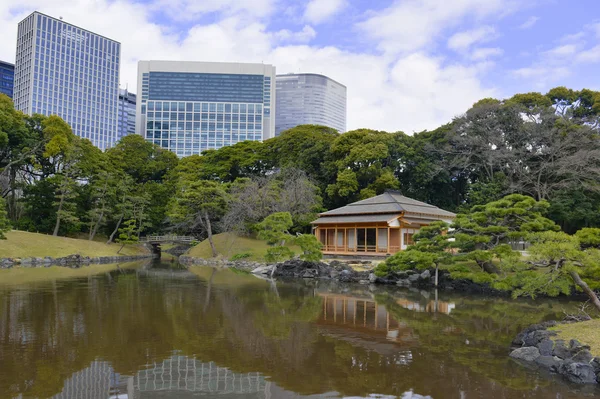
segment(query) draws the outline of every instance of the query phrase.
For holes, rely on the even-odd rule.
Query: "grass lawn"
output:
[[[565,340],[568,343],[570,339],[576,339],[583,344],[589,345],[591,347],[590,351],[595,356],[600,356],[600,319],[595,319],[587,321],[568,324],[561,324],[550,329],[558,332],[558,338]]]
[[[57,266],[36,268],[16,267],[4,270],[0,270],[0,286],[16,285],[34,283],[41,283],[50,281],[90,276],[109,272],[117,268],[117,264],[95,265],[85,266],[78,268],[72,268]],[[135,268],[141,266],[141,262],[126,262],[118,265],[122,269]]]
[[[264,261],[264,257],[269,247],[264,241],[248,237],[241,237],[231,233],[222,233],[213,236],[214,243],[219,254],[228,259],[237,254],[244,253],[249,253],[250,257],[244,259],[251,261]],[[212,258],[212,252],[208,240],[204,240],[189,250],[186,255],[199,258]],[[290,246],[290,249],[296,254],[300,253],[300,248],[296,246]]]
[[[73,254],[78,254],[82,256],[96,257],[103,256],[134,255],[139,255],[149,253],[143,245],[125,246],[119,255],[117,252],[122,245],[116,243],[108,244],[101,242],[92,241],[62,237],[56,237],[49,235],[19,231],[12,230],[6,234],[7,240],[0,240],[0,258],[8,258],[51,257],[62,257]]]

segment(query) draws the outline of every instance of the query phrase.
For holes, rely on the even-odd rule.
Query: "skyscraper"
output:
[[[69,124],[76,135],[90,140],[101,149],[107,149],[117,140],[117,113],[120,54],[120,43],[35,11],[18,24],[14,95],[15,108],[29,114],[38,113],[46,115],[56,114],[61,117]]]
[[[125,136],[131,134],[135,134],[136,112],[136,94],[128,92],[127,90],[121,89],[119,90],[118,113],[118,129],[117,140],[119,140]]]
[[[12,98],[13,97],[14,75],[14,71],[15,67],[14,64],[8,63],[0,60],[0,93],[6,94],[8,96]]]
[[[327,126],[335,129],[342,133],[346,131],[346,86],[345,86],[323,75],[305,73],[307,74],[295,74],[277,75],[276,80],[276,136],[283,131],[304,124],[315,124]]]
[[[274,137],[275,119],[274,103],[275,99],[275,67],[271,65],[238,63],[147,61],[139,61],[138,66],[138,88],[141,88],[141,96],[137,102],[136,131],[150,141],[174,152],[180,157],[199,153],[208,149],[215,149],[247,140],[260,141]]]

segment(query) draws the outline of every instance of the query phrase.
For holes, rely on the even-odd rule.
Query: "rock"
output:
[[[396,275],[398,279],[407,279],[409,275],[408,273],[404,271],[399,271],[401,272],[397,272]]]
[[[415,282],[419,280],[420,276],[419,274],[413,274],[409,275],[408,279],[411,283]]]
[[[596,375],[594,372],[594,368],[589,364],[580,363],[568,361],[562,364],[559,368],[558,371],[564,378],[573,383],[582,384],[591,384],[597,382]]]
[[[579,352],[582,348],[585,349],[590,349],[590,346],[581,344],[578,340],[574,339],[572,339],[571,341],[570,339],[569,346],[570,350],[574,353]]]
[[[539,343],[545,339],[547,339],[552,336],[555,336],[557,333],[553,331],[543,330],[536,330],[525,335],[523,339],[523,346],[535,346]]]
[[[552,354],[560,358],[565,360],[570,358],[571,354],[570,350],[566,347],[565,342],[562,340],[556,340],[555,343]]]
[[[540,353],[537,347],[521,347],[523,348],[518,348],[514,350],[510,353],[510,357],[520,360],[531,362],[535,361],[539,356],[540,358]]]
[[[600,357],[595,357],[590,364],[594,369],[595,373],[598,374],[600,373]]]
[[[370,284],[370,281],[368,280],[359,280],[358,282],[361,284]]]
[[[536,359],[535,358],[535,363],[541,367],[542,367],[551,371],[552,372],[557,372],[559,367],[562,363],[561,359],[551,356],[541,356]]]
[[[537,349],[538,348],[542,357],[551,357],[553,352],[554,343],[552,340],[548,339],[543,339],[542,341],[537,344]]]
[[[272,268],[271,266],[260,266],[262,267],[258,267],[251,271],[251,273],[256,274],[267,274],[271,272]]]
[[[409,287],[411,285],[411,281],[408,279],[401,279],[396,282],[396,283],[398,286]]]
[[[377,277],[374,273],[370,273],[369,276],[369,280],[371,283],[375,283],[377,281]]]
[[[580,363],[585,363],[590,364],[593,358],[593,356],[588,349],[582,349],[574,355],[571,359],[573,362]]]
[[[318,271],[315,269],[306,269],[302,275],[302,278],[314,278],[318,277]]]
[[[420,274],[420,278],[423,279],[429,279],[431,276],[431,274],[429,270],[426,270]]]

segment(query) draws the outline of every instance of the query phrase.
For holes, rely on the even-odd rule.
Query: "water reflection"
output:
[[[183,398],[201,395],[248,398],[355,397],[442,398],[580,398],[587,393],[541,377],[536,371],[525,370],[507,359],[506,348],[516,331],[528,324],[560,315],[565,305],[556,301],[536,302],[475,298],[415,291],[319,283],[274,283],[243,274],[204,268],[180,269],[175,263],[160,266],[113,270],[89,277],[0,286],[0,398]]]

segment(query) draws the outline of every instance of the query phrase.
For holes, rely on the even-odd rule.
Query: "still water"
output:
[[[43,278],[21,270],[0,271],[0,398],[106,399],[215,397],[220,398],[459,398],[585,398],[600,395],[595,387],[578,388],[540,375],[538,371],[521,367],[506,357],[509,344],[516,332],[529,324],[559,317],[573,304],[557,301],[516,301],[431,292],[327,283],[323,281],[274,282],[231,271],[197,267],[186,270],[172,263],[89,267],[77,274],[46,272]]]

